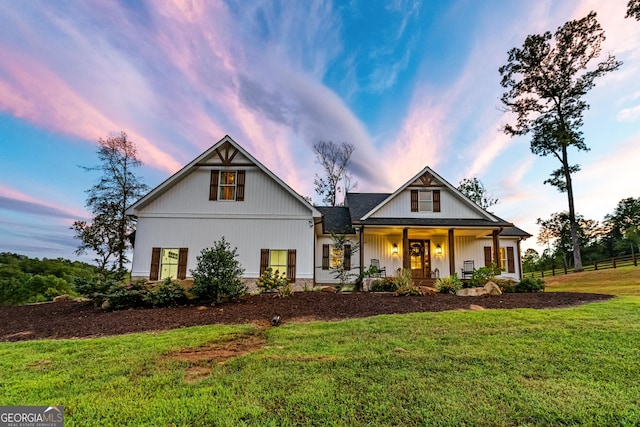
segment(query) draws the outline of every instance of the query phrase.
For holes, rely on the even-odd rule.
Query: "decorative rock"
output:
[[[322,287],[321,290],[323,292],[336,293],[336,288],[332,286],[324,286],[326,287]]]
[[[470,310],[485,310],[485,308],[481,306],[473,304],[472,303],[469,307]]]
[[[198,310],[200,311],[207,310],[207,307],[205,306],[198,306],[197,309]]]
[[[457,296],[473,296],[475,297],[485,295],[489,293],[483,288],[465,288],[458,290],[456,293]]]
[[[111,305],[109,300],[107,299],[102,303],[101,308],[103,310],[107,310],[109,309]]]
[[[436,288],[427,286],[419,286],[419,288],[422,294],[425,295],[435,294],[439,292],[438,291]]]
[[[67,301],[71,300],[71,298],[68,294],[64,294],[62,295],[61,295],[54,297],[53,302],[58,302]]]
[[[90,302],[91,300],[90,298],[84,297],[80,296],[82,297],[78,297],[71,300],[74,302],[81,303],[87,302]]]
[[[484,288],[490,296],[491,295],[500,295],[503,293],[502,292],[499,286],[495,283],[490,281],[485,284]]]

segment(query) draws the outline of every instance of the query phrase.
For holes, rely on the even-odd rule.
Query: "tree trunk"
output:
[[[573,249],[574,265],[574,272],[579,272],[583,271],[583,268],[580,249],[580,244],[578,239],[577,226],[574,203],[572,184],[571,176],[567,156],[567,148],[565,144],[563,147],[563,166],[565,173],[565,177],[567,190],[569,209],[569,218],[571,230],[571,236]]]

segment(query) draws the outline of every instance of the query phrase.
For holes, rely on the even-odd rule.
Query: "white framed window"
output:
[[[331,249],[330,256],[330,267],[333,268],[338,268],[342,266],[344,258],[344,253],[342,248],[339,248],[334,245],[330,245],[330,251]]]
[[[286,275],[287,271],[287,256],[288,250],[269,250],[269,262],[268,267],[271,267],[274,273],[277,271],[282,275]]]
[[[179,257],[179,248],[163,248],[162,250],[160,262],[160,275],[159,279],[162,280],[169,278],[173,279],[177,278],[178,271]]]
[[[433,195],[432,191],[418,191],[418,212],[433,212]]]
[[[219,190],[219,200],[236,200],[236,188],[237,182],[236,175],[236,171],[220,171]]]

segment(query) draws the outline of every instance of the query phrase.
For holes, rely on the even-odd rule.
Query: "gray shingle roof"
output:
[[[345,206],[349,207],[352,222],[356,222],[367,213],[391,195],[391,193],[347,193],[345,202]]]
[[[355,230],[352,226],[349,212],[349,208],[343,207],[315,207],[322,214],[323,220],[323,233],[328,234],[328,233],[347,234],[355,234]]]

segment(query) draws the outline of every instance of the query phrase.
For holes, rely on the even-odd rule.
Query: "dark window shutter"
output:
[[[411,190],[411,212],[418,212],[418,190]]]
[[[183,280],[186,279],[187,270],[188,248],[180,248],[179,251],[178,264],[177,279]]]
[[[149,280],[153,281],[158,280],[159,276],[160,258],[161,248],[155,246],[152,250],[151,260],[150,273]]]
[[[322,268],[323,270],[327,270],[329,269],[330,261],[330,257],[329,259],[330,253],[330,245],[328,244],[323,244],[322,259]]]
[[[433,190],[432,192],[433,206],[433,211],[435,212],[439,212],[441,211],[440,194],[440,190]]]
[[[240,169],[237,173],[236,195],[236,201],[244,201],[245,179],[245,171]]]
[[[291,282],[295,282],[296,276],[296,250],[294,249],[289,249],[287,255],[287,273],[286,275],[290,283]]]
[[[261,249],[260,260],[260,276],[262,276],[266,270],[268,266],[269,262],[269,249]]]
[[[210,189],[209,200],[213,200],[214,201],[218,200],[218,190],[219,174],[219,170],[211,170],[210,185]]]
[[[507,272],[510,273],[515,273],[515,267],[514,248],[512,247],[508,247],[506,248],[507,256]]]
[[[351,245],[346,245],[344,246],[343,257],[343,269],[346,270],[351,270]]]
[[[491,257],[492,252],[492,248],[489,246],[485,246],[484,249],[484,263],[485,267],[490,267],[492,263],[492,255]]]

